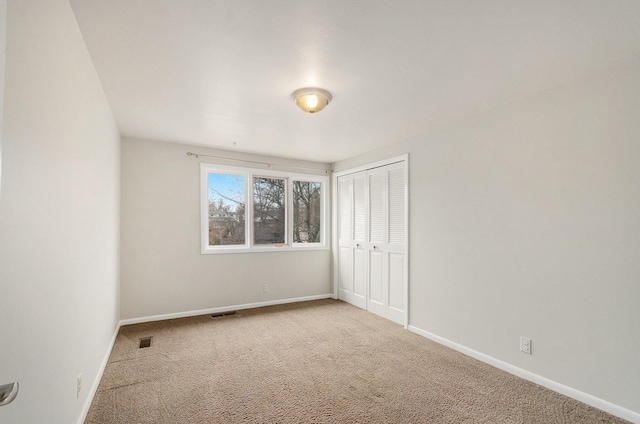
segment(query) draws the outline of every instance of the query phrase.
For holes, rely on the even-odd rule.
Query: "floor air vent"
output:
[[[152,337],[143,337],[145,338],[141,338],[139,344],[139,348],[147,348],[151,346]]]
[[[235,311],[231,311],[229,312],[220,313],[212,314],[211,317],[214,318],[218,318],[222,317],[233,316],[237,315],[237,312]]]

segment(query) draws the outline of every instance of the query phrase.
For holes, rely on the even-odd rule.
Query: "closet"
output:
[[[406,326],[408,321],[408,183],[407,156],[402,156],[354,170],[337,173],[335,177],[336,197],[336,215],[337,244],[335,257],[337,298]]]

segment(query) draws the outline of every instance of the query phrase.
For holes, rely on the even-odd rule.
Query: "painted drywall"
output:
[[[337,163],[336,172],[403,153],[410,154],[410,324],[430,333],[640,414],[640,306],[640,141],[640,61],[636,60],[474,117],[464,119],[417,138]],[[531,337],[533,355],[519,353],[519,336]]]
[[[328,168],[330,165],[266,157],[185,145],[123,138],[122,142],[121,235],[122,247],[121,270],[121,319],[129,319],[304,297],[330,294],[330,250],[324,250],[263,253],[200,254],[200,162],[239,166],[240,162],[185,155],[188,151],[231,158],[261,161],[292,166]],[[280,171],[300,171],[293,168],[279,167]],[[263,284],[269,284],[269,293],[263,293]]]
[[[2,186],[2,136],[3,120],[2,122],[3,115],[4,95],[5,73],[5,63],[6,41],[6,18],[7,0],[0,0],[0,196],[1,198]]]
[[[0,382],[20,381],[20,392],[13,403],[0,408],[0,424],[37,423],[68,424],[77,422],[82,416],[90,390],[97,377],[119,319],[118,292],[119,246],[119,159],[120,137],[101,86],[67,0],[8,1],[4,116],[2,197],[0,204]],[[81,372],[83,381],[81,395],[76,399],[76,378]]]

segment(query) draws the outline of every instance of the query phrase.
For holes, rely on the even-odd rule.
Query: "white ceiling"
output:
[[[69,0],[123,136],[188,143],[318,161],[333,162],[419,134],[460,116],[484,110],[554,86],[640,56],[640,0],[631,0],[252,0]],[[303,114],[290,97],[293,90],[306,86],[320,86],[334,95],[332,103],[319,114]]]

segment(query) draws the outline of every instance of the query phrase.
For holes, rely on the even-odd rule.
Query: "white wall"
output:
[[[337,171],[403,153],[410,153],[410,325],[640,414],[640,140],[640,61],[633,61],[590,77],[522,100],[476,117],[465,119],[417,138],[337,163]],[[519,336],[532,337],[533,355],[519,353]]]
[[[122,139],[122,179],[121,232],[122,244],[121,277],[121,307],[122,319],[129,319],[296,298],[330,294],[330,250],[234,254],[200,254],[200,162],[214,163],[217,159],[186,157],[187,151],[297,166],[328,167],[328,164],[303,162],[176,144],[130,139]],[[243,166],[240,162],[217,160],[221,164]],[[269,283],[269,293],[263,293],[263,283]]]
[[[0,424],[36,423],[65,424],[74,423],[81,417],[92,385],[95,381],[119,318],[118,293],[119,247],[119,135],[102,89],[67,0],[9,1],[7,18],[6,75],[4,114],[2,195],[0,204],[0,382],[20,381],[20,393],[12,404],[0,408]],[[83,390],[76,399],[76,376],[83,374]]]
[[[4,95],[5,73],[5,64],[6,42],[6,20],[7,0],[0,0],[0,196],[1,198],[2,182],[2,133],[3,123],[2,119],[3,115]]]

